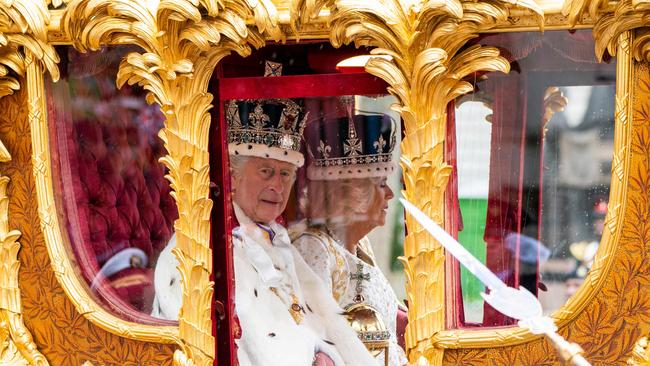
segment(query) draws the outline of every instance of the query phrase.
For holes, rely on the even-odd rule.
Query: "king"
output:
[[[240,323],[241,337],[237,340],[239,365],[278,365],[299,366],[322,365],[374,365],[375,361],[350,327],[333,297],[291,244],[287,231],[277,220],[285,209],[298,169],[305,162],[299,148],[306,117],[298,103],[289,99],[267,99],[263,100],[234,100],[227,103],[226,108],[233,208],[238,225],[232,232],[233,257],[235,273],[235,311]],[[181,297],[178,276],[175,270],[177,263],[171,252],[173,241],[161,255],[156,270],[156,316],[177,317]]]

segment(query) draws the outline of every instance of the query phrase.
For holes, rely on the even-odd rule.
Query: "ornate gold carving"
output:
[[[8,212],[9,198],[7,194],[7,187],[10,180],[7,176],[0,176],[0,364],[7,365],[21,365],[48,366],[49,364],[45,358],[38,350],[29,331],[23,323],[21,300],[18,284],[18,272],[20,264],[18,260],[18,252],[21,246],[17,239],[21,236],[20,230],[9,230]]]
[[[568,99],[564,95],[558,87],[549,87],[545,92],[544,96],[543,107],[542,125],[544,138],[546,136],[547,128],[546,126],[551,119],[554,114],[558,112],[563,111],[568,103]]]
[[[614,12],[603,15],[594,28],[594,37],[596,41],[596,55],[600,61],[603,57],[606,50],[610,55],[615,56],[619,45],[619,36],[625,32],[635,30],[636,34],[633,41],[629,45],[632,49],[633,58],[639,61],[646,61],[650,60],[650,30],[647,29],[650,24],[647,19],[650,14],[650,2],[647,0],[623,0],[618,2]]]
[[[387,55],[393,59],[373,58],[366,64],[366,71],[385,80],[389,85],[388,91],[399,99],[393,108],[401,114],[405,128],[405,136],[402,142],[402,164],[405,187],[403,195],[440,224],[444,219],[444,196],[451,168],[444,160],[444,142],[446,134],[446,108],[449,101],[473,90],[473,85],[461,79],[477,71],[509,71],[509,65],[496,48],[475,45],[460,51],[466,42],[478,34],[508,19],[510,7],[507,1],[431,1],[416,5],[412,2],[395,0],[381,2],[324,0],[320,1],[295,0],[292,6],[292,26],[299,31],[305,22],[316,17],[325,5],[330,9],[331,42],[335,47],[353,42],[358,46],[372,46],[374,55]],[[433,344],[434,336],[444,329],[444,272],[444,250],[413,220],[407,215],[408,234],[405,240],[405,256],[400,258],[405,267],[407,296],[409,301],[409,322],[406,332],[406,345],[410,364],[423,363],[441,365],[443,352]],[[515,2],[538,14],[539,19],[543,22],[543,11],[532,1]]]
[[[0,176],[0,269],[0,331],[0,364],[49,366],[46,359],[38,350],[29,331],[23,323],[21,299],[18,284],[18,272],[20,264],[17,258],[20,245],[17,240],[22,234],[17,230],[9,230],[8,211],[9,198],[7,194],[7,187],[10,180],[7,176]],[[26,54],[34,54],[38,56],[30,58],[30,62],[44,64],[56,80],[58,78],[57,57],[53,47],[47,44],[46,26],[49,22],[49,15],[45,3],[37,1],[23,3],[9,2],[0,3],[0,98],[14,93],[21,86],[15,76],[24,76],[26,68]],[[0,140],[0,162],[10,162],[11,157],[4,144]]]
[[[607,6],[610,0],[568,0],[564,2],[562,9],[562,14],[567,17],[568,22],[572,27],[576,25],[586,12],[591,18],[595,18],[597,19],[603,8]]]
[[[282,33],[288,39],[320,39],[324,40],[329,39],[330,29],[327,24],[330,14],[329,10],[324,9],[314,18],[308,20],[301,25],[299,37],[294,31],[290,24],[290,0],[271,0],[277,7],[278,24]],[[562,8],[556,0],[543,1],[538,0],[539,7],[544,11],[544,30],[593,28],[598,17],[590,15],[587,11],[583,11],[581,16],[576,16],[575,22],[571,23],[568,16],[561,13]],[[538,13],[525,9],[512,8],[509,17],[500,21],[491,28],[482,31],[490,33],[499,32],[513,32],[538,31],[540,27],[540,19]],[[60,6],[51,11],[52,22],[49,28],[48,38],[51,42],[59,44],[68,44],[72,42],[69,36],[62,31],[59,20],[64,7]],[[607,6],[602,8],[598,13],[613,12],[612,0]],[[47,0],[53,4],[57,1],[67,4],[71,0]],[[567,1],[563,6],[569,6],[576,1]],[[273,40],[273,36],[267,36],[266,40]]]
[[[12,94],[21,87],[16,77],[24,77],[26,68],[24,50],[28,50],[39,57],[36,58],[44,64],[55,81],[59,75],[57,65],[58,57],[52,45],[47,44],[47,27],[50,21],[47,5],[43,2],[35,1],[20,4],[10,1],[6,3],[0,3],[0,98]],[[0,140],[0,161],[6,161],[10,159],[8,152]]]
[[[178,331],[176,327],[166,326],[162,327],[145,325],[125,321],[110,313],[94,300],[88,286],[75,272],[73,263],[74,255],[60,228],[52,179],[52,164],[47,123],[45,87],[42,68],[38,63],[32,62],[32,54],[27,53],[27,107],[29,111],[33,154],[32,159],[39,209],[39,214],[47,248],[55,275],[78,312],[100,327],[123,337],[145,341],[165,343],[175,342],[178,338]]]
[[[53,8],[58,8],[63,7],[61,6],[70,2],[70,0],[45,0],[48,6],[49,6]]]
[[[10,1],[0,3],[0,98],[11,94],[21,86],[11,72],[23,77],[26,69],[24,49],[33,53],[38,61],[43,63],[52,76],[54,80],[58,80],[58,57],[52,45],[47,44],[47,28],[50,18],[45,1],[31,1],[27,2]]]
[[[118,86],[138,84],[148,90],[147,102],[159,104],[166,117],[165,126],[159,134],[168,152],[161,160],[169,169],[168,176],[179,211],[179,219],[174,223],[178,245],[173,251],[177,258],[182,279],[183,304],[179,314],[179,344],[182,349],[175,352],[174,361],[176,365],[212,365],[215,352],[215,341],[212,335],[211,308],[213,285],[209,278],[212,268],[212,252],[210,248],[210,212],[213,204],[209,197],[209,172],[208,135],[212,97],[207,91],[209,79],[218,62],[233,51],[245,56],[251,52],[251,48],[264,46],[264,33],[278,40],[282,39],[275,7],[268,1],[233,0],[224,2],[183,0],[154,2],[73,0],[69,4],[61,25],[74,42],[75,47],[81,51],[96,50],[107,44],[134,44],[144,49],[143,53],[129,53],[121,63],[117,79]],[[246,25],[249,19],[254,20],[253,25]]]

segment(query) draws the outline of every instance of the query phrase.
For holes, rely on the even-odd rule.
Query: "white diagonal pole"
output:
[[[575,366],[590,366],[589,362],[581,356],[582,350],[578,344],[568,342],[556,332],[557,328],[552,318],[543,315],[542,306],[537,297],[523,287],[516,289],[508,286],[448,233],[414,205],[400,197],[401,202],[409,214],[421,225],[452,255],[489,289],[489,294],[483,293],[481,294],[487,303],[500,312],[512,318],[519,320],[518,326],[529,329],[533,334],[546,334],[553,343],[564,361],[568,361]]]

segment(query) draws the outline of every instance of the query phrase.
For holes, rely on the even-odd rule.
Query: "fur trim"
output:
[[[311,180],[335,180],[352,178],[383,177],[390,175],[395,170],[395,165],[391,162],[382,162],[378,163],[349,165],[321,167],[310,165],[307,169],[307,177]]]
[[[301,283],[303,293],[305,300],[312,310],[314,316],[311,320],[316,322],[317,329],[325,329],[327,340],[332,343],[343,359],[345,365],[366,366],[376,365],[376,361],[370,354],[344,316],[343,311],[315,273],[311,269],[295,247],[291,246],[294,258],[296,273]]]
[[[233,236],[233,251],[235,275],[235,310],[239,318],[243,337],[238,341],[239,353],[253,365],[271,366],[276,365],[311,365],[316,352],[322,352],[331,358],[336,366],[374,366],[376,362],[352,329],[343,315],[341,309],[316,275],[304,261],[299,253],[290,243],[286,229],[276,223],[269,223],[276,234],[273,246],[268,245],[268,237],[254,232],[263,232],[256,225],[249,225],[250,220],[237,205],[234,211],[243,230],[239,236]],[[286,306],[262,279],[245,247],[262,245],[279,255],[281,250],[288,250],[288,262],[285,270],[295,274],[294,288],[298,294],[302,293],[302,297],[305,303],[305,317],[302,323],[297,325],[287,310]]]
[[[290,163],[300,167],[304,164],[304,158],[303,154],[297,151],[279,148],[280,147],[270,147],[264,144],[248,143],[230,143],[228,147],[230,155],[234,155],[251,156],[263,158],[270,158]]]

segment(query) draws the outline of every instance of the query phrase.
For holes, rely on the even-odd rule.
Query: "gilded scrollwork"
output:
[[[568,103],[568,99],[558,87],[548,87],[544,94],[542,123],[545,138],[547,130],[548,129],[547,125],[550,121],[555,113],[563,111]]]
[[[47,27],[50,21],[50,15],[47,8],[47,4],[43,1],[31,1],[27,2],[13,1],[0,2],[0,97],[12,94],[21,86],[15,76],[23,77],[26,69],[25,60],[25,49],[35,55],[37,60],[43,63],[54,79],[57,80],[59,74],[57,64],[59,60],[53,46],[47,43]]]
[[[567,17],[568,22],[571,26],[575,26],[583,17],[586,13],[592,18],[597,18],[603,10],[609,3],[609,0],[568,0],[563,2],[562,14]]]
[[[20,290],[18,284],[18,273],[20,265],[18,254],[21,246],[18,240],[22,234],[17,230],[10,230],[9,225],[8,212],[9,198],[7,194],[7,190],[10,179],[5,176],[0,176],[0,364],[7,365],[20,365],[49,366],[48,361],[38,350],[29,331],[25,326],[23,322]]]
[[[618,2],[614,12],[608,13],[602,16],[594,27],[594,37],[596,41],[596,55],[600,61],[606,52],[613,56],[616,55],[620,36],[627,31],[635,31],[635,36],[631,45],[631,51],[635,60],[640,61],[646,61],[650,60],[650,32],[648,29],[650,22],[648,18],[650,15],[650,2],[646,0],[623,0]]]
[[[70,2],[70,0],[45,0],[47,5],[54,9],[63,7],[66,4]]]
[[[47,28],[50,19],[46,4],[41,1],[22,2],[14,1],[0,2],[0,98],[12,94],[20,88],[19,77],[23,77],[26,72],[28,58],[33,62],[37,62],[45,66],[54,79],[58,79],[58,58],[52,46],[47,43]],[[45,366],[49,364],[45,357],[39,352],[30,332],[23,323],[21,296],[18,284],[18,273],[20,265],[18,254],[21,247],[18,239],[21,235],[20,230],[9,230],[8,210],[9,200],[7,190],[10,179],[0,175],[0,364]],[[0,162],[10,162],[11,157],[5,145],[0,140]]]
[[[402,145],[402,165],[405,188],[403,195],[439,223],[443,222],[444,197],[451,168],[444,160],[444,147],[447,103],[457,97],[473,90],[473,86],[462,79],[478,71],[509,71],[509,63],[499,55],[498,49],[476,45],[460,49],[480,32],[506,22],[512,5],[518,5],[537,15],[540,21],[539,26],[543,26],[543,11],[534,1],[440,1],[414,2],[397,0],[378,2],[325,0],[321,1],[309,1],[297,0],[292,3],[292,27],[299,32],[307,21],[316,17],[325,6],[330,10],[331,43],[336,47],[354,42],[358,46],[370,46],[374,55],[388,56],[390,58],[371,58],[366,65],[366,71],[385,80],[389,85],[388,90],[399,101],[392,107],[401,114],[405,129]],[[444,250],[414,221],[407,216],[408,235],[405,240],[405,255],[400,258],[405,268],[407,297],[410,305],[406,341],[409,363],[416,364],[423,362],[434,365],[441,365],[443,352],[433,344],[434,335],[444,329]]]
[[[283,39],[278,23],[276,9],[270,1],[213,1],[165,0],[158,2],[136,2],[128,0],[106,1],[73,0],[68,5],[62,21],[62,27],[80,51],[96,50],[108,44],[129,44],[138,46],[144,51],[129,53],[122,62],[117,77],[118,86],[138,84],[148,91],[147,102],[158,104],[166,117],[165,126],[159,133],[168,153],[161,161],[170,169],[166,179],[170,180],[180,217],[174,224],[178,245],[173,251],[180,263],[179,268],[182,279],[183,304],[179,314],[179,349],[173,357],[176,365],[212,365],[215,352],[215,340],[212,335],[211,308],[213,285],[210,276],[212,269],[212,251],[210,247],[210,216],[212,202],[209,198],[209,173],[208,134],[213,96],[207,92],[209,79],[218,62],[233,51],[244,56],[251,52],[251,47],[263,47],[265,34],[277,40]]]

